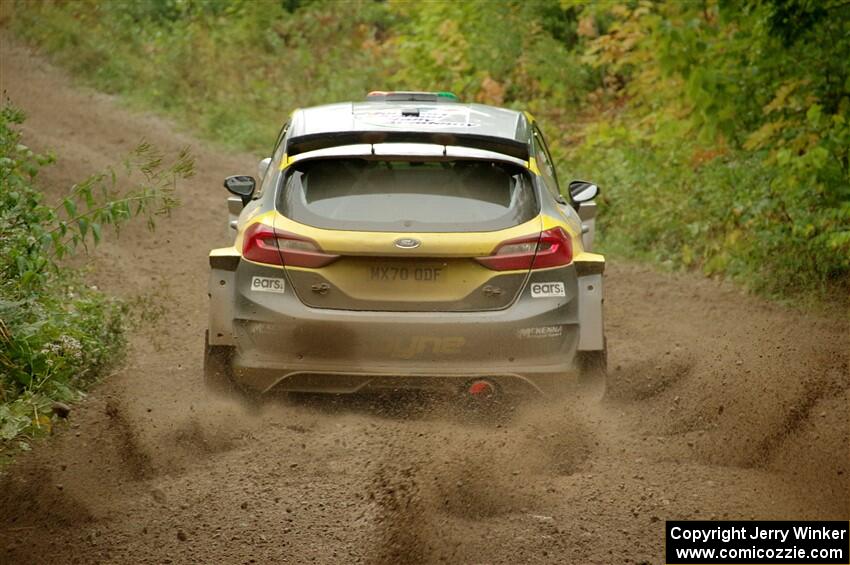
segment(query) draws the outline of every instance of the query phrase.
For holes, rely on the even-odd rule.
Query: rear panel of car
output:
[[[309,376],[360,375],[344,384],[337,383],[340,392],[353,390],[379,376],[404,377],[463,377],[474,375],[523,380],[531,373],[552,374],[569,372],[579,337],[575,266],[532,272],[514,304],[499,310],[454,312],[434,311],[363,311],[309,307],[287,285],[258,287],[256,281],[282,280],[282,269],[242,261],[233,281],[235,292],[232,330],[237,349],[234,359],[234,372],[237,379],[255,389],[327,390],[327,380],[301,382]],[[531,289],[560,282],[555,292],[533,293]]]
[[[528,277],[529,267],[497,271],[483,265],[478,258],[490,255],[503,241],[540,233],[539,205],[530,175],[515,165],[482,161],[413,162],[401,160],[325,159],[293,167],[281,182],[276,211],[269,219],[277,234],[292,234],[304,240],[292,244],[334,257],[323,265],[302,265],[283,256],[282,260],[291,289],[305,305],[317,308],[405,312],[428,311],[456,312],[504,309],[515,300]],[[280,246],[291,245],[285,238],[278,238]]]
[[[477,258],[487,256],[504,241],[541,232],[541,221],[539,216],[514,227],[493,232],[420,233],[367,232],[328,230],[299,224],[274,211],[263,216],[260,220],[280,232],[296,233],[316,242],[324,253],[339,256],[331,264],[317,268],[285,266],[285,275],[289,286],[302,302],[310,307],[355,310],[394,311],[463,311],[494,310],[506,307],[515,299],[528,277],[528,268],[510,271],[492,271],[478,262]],[[415,249],[400,249],[397,242],[414,238],[419,243]]]

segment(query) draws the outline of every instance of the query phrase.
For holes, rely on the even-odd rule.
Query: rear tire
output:
[[[580,351],[576,353],[576,363],[579,374],[578,378],[580,390],[595,399],[600,399],[605,395],[607,376],[607,338],[601,351]]]
[[[233,348],[229,346],[209,345],[209,332],[207,331],[205,337],[205,345],[203,371],[204,371],[204,384],[208,391],[218,394],[230,396],[238,392],[237,388],[232,378],[232,364]]]

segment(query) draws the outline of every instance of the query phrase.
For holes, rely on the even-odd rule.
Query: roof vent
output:
[[[445,102],[459,102],[458,97],[454,93],[444,91],[438,92],[393,91],[373,91],[368,93],[366,100],[371,101],[402,102],[426,102],[430,103]]]

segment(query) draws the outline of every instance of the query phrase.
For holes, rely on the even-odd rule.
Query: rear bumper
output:
[[[532,298],[527,287],[512,305],[502,310],[475,312],[386,312],[321,309],[306,306],[287,288],[282,292],[257,291],[250,288],[253,277],[286,278],[283,270],[242,261],[237,270],[213,269],[210,284],[211,310],[210,335],[214,344],[234,346],[233,377],[239,383],[256,391],[287,390],[326,392],[352,392],[369,389],[457,389],[473,378],[488,378],[507,391],[546,392],[569,382],[575,375],[574,358],[580,342],[578,283],[573,266],[555,271],[533,273],[532,278],[566,280],[566,297]]]
[[[483,379],[489,381],[500,391],[508,396],[551,394],[561,391],[577,381],[577,374],[572,372],[562,373],[525,373],[501,374],[481,373],[437,374],[430,373],[412,374],[365,372],[289,372],[281,373],[273,369],[240,367],[236,374],[236,380],[240,385],[262,393],[277,391],[342,394],[364,392],[414,390],[453,394],[466,390],[472,382]]]

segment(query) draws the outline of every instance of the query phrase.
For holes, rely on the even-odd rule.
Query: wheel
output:
[[[205,345],[203,369],[204,373],[204,384],[209,391],[219,394],[226,395],[231,395],[238,390],[232,379],[231,370],[231,365],[233,348],[228,346],[209,345],[209,332],[207,331],[205,335]]]
[[[601,398],[605,394],[607,375],[607,338],[601,351],[580,351],[576,353],[576,364],[578,369],[579,375],[578,379],[580,388],[585,392],[596,398]]]

